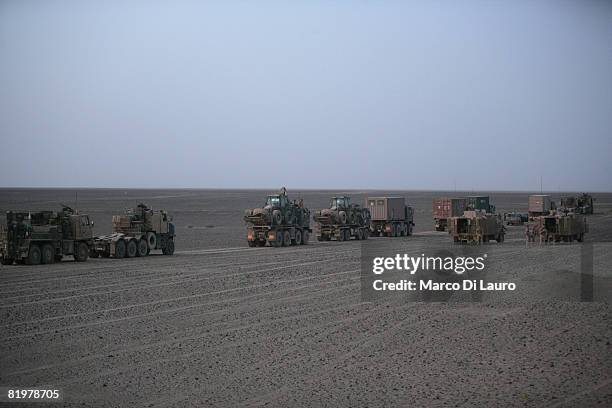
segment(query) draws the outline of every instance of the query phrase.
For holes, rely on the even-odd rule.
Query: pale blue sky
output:
[[[447,189],[457,189],[496,190],[539,190],[541,174],[547,190],[612,191],[612,1],[334,1],[274,2],[220,1],[216,2],[84,1],[1,1],[0,6],[0,134],[2,147],[0,186],[163,187],[239,187]]]

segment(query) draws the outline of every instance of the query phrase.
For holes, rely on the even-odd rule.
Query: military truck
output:
[[[447,220],[451,217],[461,216],[466,208],[466,198],[456,198],[440,197],[433,199],[433,215],[436,231],[443,231],[447,230]]]
[[[593,197],[588,194],[584,193],[579,196],[573,196],[563,197],[560,202],[560,206],[564,211],[569,212],[580,214],[593,214]]]
[[[345,241],[353,238],[356,240],[363,240],[367,239],[369,235],[370,219],[370,214],[369,210],[358,205],[350,203],[350,197],[344,196],[332,197],[329,208],[318,210],[314,212],[315,228],[318,241],[328,241],[334,238],[339,241]]]
[[[112,216],[112,234],[96,237],[91,252],[91,257],[107,257],[122,258],[141,257],[146,256],[153,250],[161,250],[164,255],[173,255],[175,248],[175,228],[171,218],[166,211],[154,211],[146,205],[141,203],[134,208],[127,210],[125,214]]]
[[[493,239],[499,243],[504,242],[505,229],[500,216],[476,210],[468,210],[460,217],[451,217],[449,220],[449,232],[455,243],[485,243]]]
[[[408,236],[412,235],[412,230],[414,226],[414,212],[412,207],[406,205],[404,197],[368,197],[366,200],[366,206],[369,211],[371,216],[370,225],[370,235],[375,236],[386,236],[391,237]]]
[[[581,243],[584,239],[584,234],[588,232],[588,225],[585,215],[569,213],[565,214],[553,213],[545,216],[540,216],[533,219],[534,224],[532,228],[535,240],[539,239],[541,243],[556,242],[572,242],[575,240]]]
[[[79,214],[70,207],[64,206],[61,212],[45,211],[36,212],[22,211],[7,211],[6,216],[6,224],[0,227],[0,262],[4,265],[10,265],[14,263],[31,265],[48,264],[61,261],[64,256],[72,255],[77,262],[87,261],[93,242],[92,224],[88,215]]]
[[[287,195],[287,190],[283,187],[278,194],[268,195],[263,207],[245,210],[244,219],[247,226],[247,242],[249,247],[264,246],[268,243],[274,247],[307,244],[312,230],[310,226],[310,210],[304,207],[302,200],[291,202]]]

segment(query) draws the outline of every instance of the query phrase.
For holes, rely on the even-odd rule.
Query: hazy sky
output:
[[[612,191],[612,1],[285,1],[154,2],[150,1],[5,1],[0,2],[0,186],[185,187],[240,187],[454,189],[497,189],[539,190],[541,174],[546,190]]]

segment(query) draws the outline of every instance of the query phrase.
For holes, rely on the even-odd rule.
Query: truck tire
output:
[[[6,258],[2,257],[1,259],[0,257],[0,264],[5,265],[12,265],[14,261],[14,259],[10,258]]]
[[[309,231],[304,230],[302,236],[302,245],[307,245],[309,240],[310,235]]]
[[[76,244],[76,246],[74,256],[76,262],[84,262],[88,259],[89,255],[89,246],[84,242],[80,242]]]
[[[41,261],[42,256],[41,251],[39,246],[35,244],[32,244],[29,249],[28,253],[28,257],[26,259],[26,264],[29,265],[39,265]]]
[[[346,229],[344,232],[345,236],[345,240],[348,241],[352,240],[351,239],[351,233],[350,229]]]
[[[338,218],[339,224],[343,225],[346,224],[347,220],[347,215],[345,211],[340,211],[338,214]]]
[[[166,245],[164,249],[162,249],[162,253],[169,256],[173,255],[175,251],[175,245],[173,239],[168,239],[166,243]]]
[[[137,244],[135,239],[130,239],[127,244],[126,249],[126,254],[128,258],[132,258],[136,256],[138,251]]]
[[[142,257],[147,256],[149,250],[147,240],[146,240],[143,238],[141,238],[138,242],[138,248],[137,255],[138,257]]]
[[[54,263],[54,258],[55,252],[53,246],[49,244],[46,244],[42,246],[41,253],[41,263],[44,264],[50,264]]]
[[[155,233],[153,232],[148,232],[147,235],[147,242],[149,250],[156,249],[157,245],[157,237]]]
[[[283,235],[282,247],[283,246],[291,246],[291,235],[289,231],[285,231]]]
[[[275,235],[275,240],[270,242],[272,247],[280,247],[282,244],[284,237],[283,232],[281,231],[277,231]]]
[[[120,259],[124,258],[126,254],[126,245],[125,240],[121,239],[116,242],[115,247],[115,258]]]
[[[280,211],[281,210],[273,210],[272,215],[272,219],[273,225],[281,225],[282,221],[282,215]]]
[[[247,242],[249,247],[254,247],[256,246],[256,242],[255,241],[251,241],[247,240]]]
[[[362,234],[362,230],[358,228],[355,233],[355,239],[357,240],[361,240],[363,239]]]
[[[301,245],[302,243],[302,233],[300,230],[296,230],[295,237],[293,241],[292,239],[292,244],[295,245]]]

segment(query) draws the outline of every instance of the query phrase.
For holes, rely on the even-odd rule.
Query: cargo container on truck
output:
[[[406,236],[412,235],[412,230],[414,226],[414,216],[412,207],[406,205],[404,197],[368,197],[365,204],[370,213],[370,231],[372,236],[387,236],[391,237]]]
[[[551,199],[550,195],[538,194],[534,195],[530,195],[528,201],[528,212],[530,218],[546,215],[555,208],[554,202]]]
[[[433,199],[433,215],[436,231],[445,231],[447,228],[447,222],[448,218],[462,215],[466,207],[466,198],[456,198],[440,197]]]

